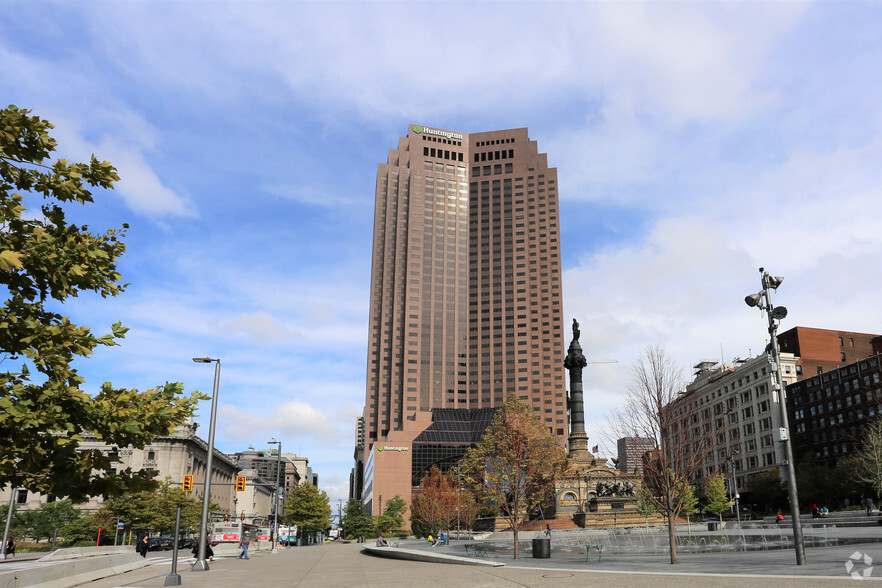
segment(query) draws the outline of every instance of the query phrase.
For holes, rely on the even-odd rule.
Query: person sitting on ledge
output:
[[[377,538],[376,545],[378,547],[386,547],[389,545],[388,544],[381,533]]]

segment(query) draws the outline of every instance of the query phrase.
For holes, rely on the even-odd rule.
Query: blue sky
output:
[[[103,333],[118,319],[131,328],[122,347],[104,349],[78,366],[93,390],[103,382],[144,389],[170,380],[210,392],[213,371],[189,358],[208,355],[222,359],[217,445],[228,453],[279,438],[285,450],[307,456],[332,499],[346,497],[356,419],[363,405],[373,193],[377,166],[412,122],[467,133],[526,126],[559,174],[566,327],[577,316],[589,360],[618,360],[586,370],[586,420],[591,443],[602,442],[607,415],[622,404],[631,364],[649,344],[661,344],[688,371],[698,361],[756,354],[767,344],[766,320],[742,301],[760,288],[758,266],[787,278],[773,300],[790,308],[781,330],[797,325],[875,333],[881,332],[882,92],[882,7],[874,3],[394,2],[4,2],[0,13],[0,97],[54,122],[61,156],[76,160],[95,154],[116,164],[123,181],[73,218],[99,229],[130,223],[128,251],[120,266],[129,290],[113,301],[83,296],[64,306],[74,319]],[[207,425],[208,402],[198,419]]]

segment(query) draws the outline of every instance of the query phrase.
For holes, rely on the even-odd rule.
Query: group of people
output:
[[[829,509],[825,506],[820,508],[814,503],[812,506],[812,518],[826,518],[829,513]]]
[[[448,537],[444,530],[441,530],[437,537],[435,539],[431,534],[426,538],[431,546],[445,545],[448,543]]]

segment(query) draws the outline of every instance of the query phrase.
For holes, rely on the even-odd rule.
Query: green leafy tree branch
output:
[[[110,495],[156,487],[149,473],[126,470],[110,473],[118,461],[115,455],[79,447],[86,431],[112,446],[142,448],[157,435],[168,434],[194,412],[198,401],[207,397],[195,392],[186,397],[181,384],[169,383],[147,391],[117,388],[106,382],[94,396],[83,391],[84,380],[73,366],[74,360],[90,356],[98,345],[115,346],[128,330],[119,323],[112,325],[109,334],[95,335],[89,327],[78,325],[56,310],[86,291],[108,298],[126,290],[116,264],[126,247],[123,240],[128,225],[101,233],[67,222],[65,207],[94,203],[93,189],[110,190],[119,179],[114,166],[93,156],[88,163],[72,163],[63,159],[50,159],[57,145],[49,133],[54,125],[12,105],[0,111],[0,284],[6,299],[0,307],[0,439],[0,484],[71,498],[75,503],[95,495]],[[40,204],[36,212],[27,207],[34,203]]]

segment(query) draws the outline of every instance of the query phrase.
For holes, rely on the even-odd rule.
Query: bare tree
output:
[[[882,499],[882,421],[877,420],[865,426],[861,445],[854,454],[855,473],[859,480],[872,485],[876,494],[877,499]]]
[[[695,498],[690,485],[700,485],[703,462],[713,449],[715,438],[709,421],[703,418],[688,392],[684,393],[685,381],[682,371],[660,346],[650,346],[632,367],[632,380],[628,386],[625,407],[614,414],[611,423],[619,436],[655,440],[657,449],[647,453],[643,460],[643,481],[651,499],[668,519],[668,526],[671,564],[678,564],[676,542],[676,520]]]

